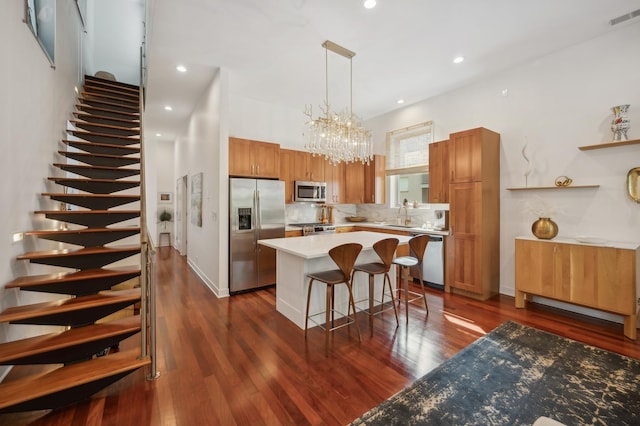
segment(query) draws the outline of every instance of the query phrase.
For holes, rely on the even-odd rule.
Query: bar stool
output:
[[[358,340],[361,341],[352,289],[352,277],[353,267],[358,256],[362,249],[362,245],[357,243],[349,243],[333,247],[329,252],[329,256],[338,267],[339,269],[335,270],[323,271],[307,274],[310,279],[307,298],[305,322],[305,339],[307,334],[312,286],[314,281],[319,281],[326,284],[326,304],[324,330],[325,330],[325,354],[328,355],[329,333],[334,330],[355,322],[356,327],[358,334]],[[342,283],[346,284],[349,296],[349,311],[347,314],[345,323],[334,327],[334,312],[342,313],[335,310],[334,305],[334,286]],[[348,317],[351,307],[354,312],[353,318]]]
[[[397,326],[399,325],[397,310],[395,303],[395,299],[390,280],[389,273],[395,252],[400,240],[396,238],[389,238],[378,241],[373,245],[373,249],[382,261],[356,265],[353,267],[355,277],[355,272],[363,272],[368,274],[369,278],[369,308],[366,312],[369,316],[369,321],[371,333],[373,336],[373,316],[388,310],[391,308],[385,309],[383,305],[385,286],[387,282],[392,301],[392,305],[395,315]],[[374,296],[374,276],[383,274],[382,299],[378,301],[381,305],[378,311],[374,312]]]
[[[392,263],[398,265],[398,291],[402,291],[404,294],[406,317],[406,321],[408,324],[408,303],[422,298],[428,315],[428,308],[422,275],[422,260],[428,243],[430,239],[429,235],[425,234],[413,237],[409,241],[410,249],[412,256],[405,256],[394,258]],[[417,266],[420,283],[422,290],[422,294],[417,293],[409,290],[408,283],[408,279],[410,272],[410,267]],[[400,289],[399,282],[402,278],[403,271],[404,273],[404,288]],[[416,297],[410,300],[408,298],[409,294]]]

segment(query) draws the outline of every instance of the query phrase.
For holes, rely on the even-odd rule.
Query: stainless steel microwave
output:
[[[294,190],[294,201],[299,202],[326,202],[326,188],[327,184],[323,182],[299,181],[295,181]]]

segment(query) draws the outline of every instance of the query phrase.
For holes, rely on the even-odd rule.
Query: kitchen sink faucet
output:
[[[401,224],[408,225],[412,222],[408,215],[407,200],[405,199],[401,207],[399,208],[397,216],[397,220],[398,224]],[[402,209],[404,209],[405,217],[404,221],[403,222],[401,218],[402,214]]]

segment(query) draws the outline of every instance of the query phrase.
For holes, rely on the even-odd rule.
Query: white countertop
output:
[[[574,244],[578,245],[595,246],[616,248],[623,249],[636,250],[640,247],[640,243],[634,242],[626,242],[610,241],[603,239],[592,237],[594,242],[584,242],[587,241],[592,241],[587,237],[582,237],[578,236],[574,237],[563,236],[554,238],[550,240],[539,239],[534,236],[519,236],[515,239],[531,240],[543,242],[553,243]]]
[[[400,231],[406,231],[412,233],[421,233],[433,235],[447,236],[451,233],[447,230],[440,230],[418,227],[409,227],[394,225],[384,224],[369,222],[350,222],[346,223],[334,223],[333,225],[337,227],[344,227],[357,226]],[[300,226],[295,226],[287,225],[285,229],[288,231],[294,231],[301,230]]]
[[[359,243],[363,245],[363,250],[372,249],[374,243],[385,238],[398,238],[400,244],[407,244],[411,237],[407,236],[387,234],[375,232],[357,231],[358,232],[317,234],[308,236],[258,240],[259,244],[279,250],[305,259],[309,259],[327,256],[330,249],[336,246],[347,243]]]

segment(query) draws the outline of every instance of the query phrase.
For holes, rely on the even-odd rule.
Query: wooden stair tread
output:
[[[28,287],[54,283],[62,281],[76,281],[113,276],[128,275],[134,273],[140,273],[140,266],[122,266],[120,267],[115,267],[91,269],[73,272],[69,272],[53,273],[20,277],[15,279],[6,285],[5,288],[22,288],[28,291]]]
[[[46,211],[42,210],[40,211],[34,211],[35,214],[84,214],[88,215],[95,214],[132,214],[136,213],[139,214],[141,210],[50,210]]]
[[[0,322],[13,322],[41,316],[78,311],[99,306],[103,306],[125,302],[130,302],[134,303],[140,299],[140,288],[105,292],[91,295],[58,300],[27,305],[16,306],[8,308],[0,314]]]
[[[125,97],[120,97],[102,93],[88,92],[83,90],[80,94],[80,98],[88,100],[92,100],[101,101],[103,100],[112,101],[118,104],[124,105],[128,107],[139,108],[139,102],[137,99],[133,99]]]
[[[150,357],[139,358],[140,350],[129,350],[120,352],[59,368],[44,374],[0,384],[0,409],[48,395],[60,391],[94,381],[98,379],[133,370],[149,365]]]
[[[140,201],[140,195],[125,195],[81,193],[74,194],[56,193],[43,193],[42,196],[49,197],[54,200],[64,203],[86,208],[90,210],[107,210],[124,205]]]
[[[90,110],[97,112],[92,115],[101,116],[100,113],[117,114],[115,115],[130,117],[130,119],[139,122],[140,120],[140,116],[139,112],[133,111],[124,111],[116,110],[104,107],[100,107],[81,103],[76,104],[76,108],[81,111],[85,111]],[[104,117],[110,117],[109,115]]]
[[[110,80],[94,76],[89,75],[85,75],[84,80],[85,78],[85,84],[88,82],[115,87],[119,88],[123,90],[134,91],[139,92],[139,86],[132,84],[118,81]]]
[[[79,256],[101,254],[135,251],[140,251],[140,245],[133,245],[131,246],[105,247],[90,247],[78,249],[67,249],[53,250],[29,252],[23,254],[16,257],[16,259],[20,260],[43,259],[43,258],[58,257]]]
[[[119,111],[119,107],[128,113],[132,113],[138,111],[138,105],[128,105],[123,103],[119,103],[106,99],[95,98],[85,97],[79,97],[78,100],[82,103],[91,105],[92,103],[102,105],[115,112]]]
[[[98,182],[103,183],[126,184],[140,184],[140,181],[124,180],[120,179],[116,180],[110,179],[95,179],[79,178],[57,177],[49,177],[48,180],[56,182],[64,181],[73,182]]]
[[[58,151],[58,154],[89,164],[100,163],[108,164],[112,162],[119,163],[119,165],[137,164],[141,162],[139,157],[124,157],[121,155],[101,154],[81,152]],[[105,161],[98,161],[101,159]]]
[[[121,124],[116,127],[121,127],[129,129],[140,129],[140,119],[127,119],[112,117],[106,117],[98,114],[94,114],[86,112],[80,111],[74,111],[72,114],[79,120],[89,123],[93,123],[95,119],[96,120],[103,120],[113,122],[120,122]]]
[[[139,168],[114,167],[106,166],[102,166],[84,165],[80,164],[58,163],[53,163],[53,166],[60,168],[67,167],[71,167],[81,169],[91,169],[95,170],[114,171],[123,171],[140,172]]]
[[[129,145],[120,145],[109,143],[94,142],[80,141],[74,141],[67,139],[62,139],[62,143],[69,145],[75,144],[80,145],[89,145],[102,146],[110,148],[115,148],[119,150],[127,151],[131,151],[131,153],[140,153],[140,148],[128,146]]]
[[[139,90],[137,91],[122,90],[119,88],[115,88],[93,84],[84,84],[84,92],[91,93],[96,93],[100,94],[103,93],[111,94],[117,96],[123,96],[128,99],[138,102],[139,100]]]
[[[122,198],[131,199],[132,202],[140,200],[140,195],[131,195],[97,194],[84,193],[80,194],[76,193],[77,194],[63,193],[41,193],[42,196],[56,197],[81,198]]]
[[[134,134],[140,132],[140,127],[128,127],[118,126],[110,124],[96,123],[86,119],[80,120],[69,120],[75,127],[88,126],[103,128],[109,131],[114,130],[112,131],[125,132]],[[86,117],[88,118],[92,116]]]
[[[64,139],[62,143],[92,154],[103,154],[127,156],[128,155],[140,153],[140,147],[134,147],[119,145],[82,141],[71,141]]]
[[[93,226],[81,229],[67,229],[63,230],[59,229],[40,230],[28,231],[24,233],[26,235],[73,245],[88,247],[106,246],[117,241],[140,234],[140,227],[111,227],[113,228]]]
[[[51,234],[71,234],[94,233],[108,233],[112,232],[133,231],[138,231],[141,229],[138,227],[128,227],[124,228],[94,228],[72,229],[63,230],[59,229],[39,230],[34,230],[25,232],[24,235],[33,236],[37,236]]]
[[[141,323],[140,316],[137,315],[108,322],[95,324],[71,329],[54,333],[46,334],[0,344],[0,364],[7,364],[19,357],[25,357],[48,352],[80,344],[86,342],[98,340],[111,336],[116,336],[141,329]]]
[[[94,136],[107,138],[112,139],[118,139],[129,142],[133,144],[139,143],[140,140],[139,136],[125,136],[106,133],[95,132],[78,129],[76,130],[66,130],[71,133],[80,138],[85,137],[89,137]]]

